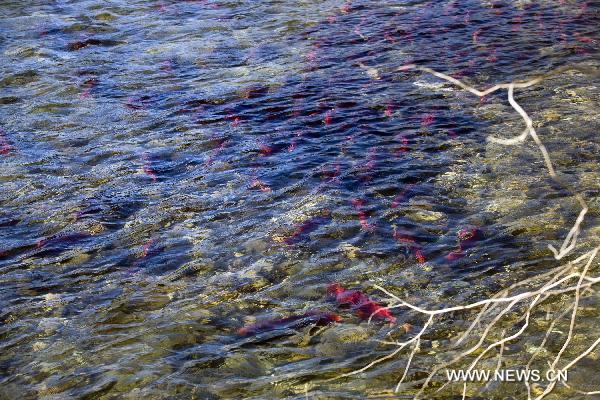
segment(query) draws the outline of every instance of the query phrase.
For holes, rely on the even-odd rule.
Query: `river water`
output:
[[[327,286],[333,283],[360,290],[384,305],[387,297],[372,286],[376,283],[420,305],[436,307],[481,299],[526,276],[558,265],[545,245],[559,246],[580,210],[572,195],[550,180],[537,147],[531,143],[510,148],[486,142],[487,135],[507,137],[519,134],[525,125],[501,91],[481,99],[425,73],[397,69],[412,63],[444,72],[479,87],[535,77],[569,65],[580,68],[552,76],[532,88],[515,90],[515,98],[532,118],[558,169],[591,206],[577,249],[588,250],[598,239],[600,172],[598,57],[600,6],[584,1],[186,1],[156,0],[10,1],[0,4],[0,399],[340,398],[394,397],[392,390],[405,365],[400,356],[347,379],[326,380],[365,365],[390,349],[377,342],[406,322],[418,327],[423,321],[396,308],[396,326],[380,320],[368,321],[327,298]],[[315,312],[336,312],[342,320],[318,328],[311,319],[244,336],[238,330],[250,324]],[[476,232],[476,240],[453,258],[462,231]],[[598,374],[597,363],[578,369],[583,377]],[[427,364],[421,364],[408,380],[421,378]]]

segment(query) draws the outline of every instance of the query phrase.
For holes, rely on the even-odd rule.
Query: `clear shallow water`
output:
[[[402,361],[390,361],[353,380],[322,381],[363,365],[386,350],[371,339],[383,339],[391,328],[385,323],[368,324],[325,298],[329,282],[363,289],[375,299],[384,299],[371,285],[380,283],[416,302],[435,305],[479,299],[524,276],[555,265],[545,245],[561,241],[579,210],[572,197],[547,179],[536,147],[509,149],[486,144],[485,136],[520,134],[522,123],[501,92],[481,101],[423,74],[394,72],[399,66],[415,62],[483,86],[530,77],[567,65],[597,65],[599,10],[592,3],[410,2],[120,2],[81,1],[75,2],[6,2],[0,7],[1,97],[0,320],[0,382],[4,398],[60,398],[250,398],[303,397],[308,384],[315,397],[334,398],[388,395],[402,369]],[[597,76],[572,72],[515,95],[539,127],[559,170],[592,202],[582,247],[597,239],[598,195]],[[344,320],[319,331],[306,326],[241,338],[236,331],[246,323],[304,313],[310,310],[336,311]],[[450,263],[445,256],[456,247],[458,230],[477,226],[483,238],[459,260]],[[398,310],[398,322],[420,323]],[[418,245],[426,261],[415,258]]]

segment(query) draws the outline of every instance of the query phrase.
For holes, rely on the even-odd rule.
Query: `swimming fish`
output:
[[[478,43],[479,41],[479,35],[484,31],[480,28],[473,32],[472,37],[473,44],[474,43]]]
[[[466,254],[465,252],[460,249],[457,249],[450,252],[446,255],[446,259],[451,262],[459,259],[465,256]]]
[[[327,110],[324,117],[323,122],[325,125],[329,125],[332,123],[333,117],[336,111],[335,108],[334,108]]]
[[[256,178],[253,178],[250,184],[250,188],[253,189],[259,188],[262,192],[271,192],[272,190],[268,184],[261,180],[255,177]]]
[[[143,96],[135,97],[128,97],[128,98],[125,104],[125,107],[133,110],[139,110],[146,109],[150,102],[152,98],[148,95],[141,95]]]
[[[93,203],[86,206],[75,213],[74,214],[74,219],[75,221],[79,221],[81,219],[87,218],[103,211],[105,209],[104,208],[101,204]]]
[[[408,200],[409,196],[412,192],[412,187],[413,189],[414,184],[408,184],[405,189],[396,196],[393,200],[390,206],[392,208],[396,208],[402,203],[407,200]]]
[[[451,262],[460,259],[466,255],[465,250],[470,248],[474,246],[479,241],[483,239],[483,233],[480,228],[476,227],[472,227],[470,228],[464,228],[460,230],[457,234],[459,242],[458,244],[458,248],[452,251],[446,255],[446,259]]]
[[[421,121],[423,126],[427,127],[435,123],[436,119],[434,114],[432,113],[428,113],[423,116]]]
[[[575,33],[574,36],[579,42],[586,43],[592,43],[595,41],[591,37],[579,35],[580,34]]]
[[[36,243],[36,247],[39,249],[44,248],[48,246],[57,244],[62,243],[70,243],[91,237],[88,233],[78,232],[72,232],[64,233],[66,232],[61,232],[56,234],[39,239]]]
[[[273,149],[270,145],[263,143],[262,142],[259,146],[259,152],[261,156],[268,156],[272,154],[273,153]]]
[[[409,151],[410,150],[408,138],[403,134],[400,134],[396,136],[396,140],[398,140],[401,142],[401,146],[396,149],[395,151],[395,155],[398,156]]]
[[[82,85],[84,90],[83,91],[80,95],[80,98],[84,99],[90,97],[92,89],[96,87],[98,85],[99,81],[97,78],[93,77],[84,81]]]
[[[241,122],[241,118],[239,116],[229,115],[228,118],[229,119],[231,120],[230,126],[233,128],[237,127]]]
[[[268,94],[270,90],[269,86],[264,86],[257,85],[246,88],[243,92],[243,98],[246,99],[252,99],[262,97]]]
[[[286,329],[298,329],[310,325],[325,326],[331,323],[343,321],[341,317],[334,313],[314,310],[303,314],[298,315],[294,315],[287,317],[267,320],[244,326],[238,330],[238,334],[242,336],[249,336],[268,331]]]
[[[143,245],[141,253],[135,260],[131,266],[126,272],[131,275],[138,271],[143,265],[146,260],[150,257],[158,253],[159,249],[157,245],[157,239],[151,238]]]
[[[348,305],[361,319],[367,319],[371,317],[379,319],[386,320],[391,324],[396,323],[396,317],[392,314],[390,310],[369,298],[369,296],[359,290],[349,290],[337,283],[333,283],[328,286],[327,292],[328,297],[334,300],[340,305]]]
[[[354,207],[358,212],[359,220],[362,228],[369,232],[373,232],[375,230],[375,226],[369,223],[367,213],[363,209],[367,202],[363,199],[355,198],[351,202]]]
[[[477,242],[483,238],[483,233],[480,228],[476,227],[472,227],[470,228],[464,228],[460,230],[457,235],[458,236],[461,249],[467,249],[474,246]]]
[[[388,117],[392,117],[393,113],[393,107],[391,103],[387,103],[384,112],[384,116],[390,118]]]
[[[94,45],[98,45],[102,44],[102,41],[98,39],[91,38],[89,39],[72,42],[67,45],[68,50],[72,51],[79,50],[86,47]]]
[[[358,169],[359,174],[358,177],[361,181],[366,183],[372,181],[374,175],[374,171],[378,165],[378,149],[375,147],[369,149],[365,158],[365,162]]]
[[[14,148],[10,142],[6,137],[3,131],[1,129],[0,132],[0,155],[5,155],[10,153],[10,152],[14,150]]]
[[[335,162],[334,166],[327,165],[323,165],[321,168],[321,178],[322,180],[326,180],[327,182],[331,182],[335,180],[340,176],[341,172],[341,166],[339,162]]]
[[[91,38],[72,42],[67,45],[67,49],[70,51],[74,51],[82,49],[91,46],[113,46],[119,44],[119,41]]]
[[[421,247],[411,235],[404,233],[400,233],[394,225],[393,230],[393,238],[399,242],[404,244],[408,246],[410,250],[415,256],[415,257],[420,264],[426,262],[426,258],[423,252]]]
[[[152,238],[147,241],[144,245],[142,249],[142,253],[139,258],[142,259],[148,257],[148,255],[156,251],[155,245],[157,240]]]
[[[155,171],[153,167],[152,162],[150,155],[146,152],[142,154],[143,167],[142,168],[144,173],[149,176],[152,180],[153,182],[157,182],[158,176]]]
[[[393,37],[393,33],[389,31],[385,31],[383,35],[384,39],[384,40],[388,41],[392,43],[396,43],[396,39]]]
[[[210,154],[204,162],[205,166],[210,166],[213,162],[216,157],[221,153],[230,142],[227,138],[216,138],[215,143],[216,147],[212,149],[211,153]]]
[[[295,230],[291,235],[284,239],[284,243],[291,245],[297,243],[302,240],[305,236],[314,231],[320,226],[329,222],[331,218],[327,212],[322,215],[316,216],[308,219],[301,223],[295,225]]]

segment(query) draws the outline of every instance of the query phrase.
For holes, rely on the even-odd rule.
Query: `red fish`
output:
[[[150,155],[146,152],[142,154],[142,160],[144,163],[142,168],[144,173],[149,176],[152,180],[153,182],[157,182],[158,177],[153,167],[152,162]]]
[[[217,138],[216,141],[216,147],[212,150],[210,155],[209,155],[205,161],[205,166],[207,166],[211,165],[214,160],[224,149],[229,143],[229,142],[230,141],[225,138]]]
[[[96,77],[88,79],[82,83],[84,84],[82,85],[84,89],[80,96],[82,98],[87,98],[90,96],[92,89],[96,87],[98,85],[99,81]]]
[[[0,131],[0,155],[4,155],[8,154],[14,150],[14,148],[10,142],[6,137],[3,131],[1,129]]]
[[[426,127],[430,126],[435,123],[436,119],[434,114],[430,113],[428,113],[422,117],[422,125]]]
[[[512,19],[511,24],[512,24],[511,31],[513,32],[517,32],[521,30],[522,18],[521,14],[517,16]]]
[[[424,263],[426,262],[426,258],[421,249],[420,248],[416,248],[414,251],[415,258],[416,258],[419,263]]]
[[[324,117],[323,122],[325,125],[329,125],[331,124],[333,119],[333,115],[335,114],[335,108],[333,108],[328,110],[327,110]]]
[[[245,89],[243,92],[243,98],[248,99],[253,99],[262,97],[268,94],[270,90],[269,86],[265,86],[255,85]]]
[[[388,103],[384,111],[384,116],[390,118],[388,117],[392,117],[393,113],[393,109],[392,104]]]
[[[477,242],[483,238],[483,234],[480,228],[476,227],[470,228],[464,228],[458,231],[458,236],[461,249],[467,249],[474,246]]]
[[[396,135],[396,139],[400,141],[403,144],[399,147],[395,151],[396,156],[400,156],[400,155],[409,151],[410,150],[408,138],[403,134]]]
[[[365,164],[360,167],[360,175],[361,173],[360,179],[364,182],[368,182],[372,180],[373,176],[372,172],[377,166],[377,152],[378,152],[377,148],[372,148],[368,150],[366,157]]]
[[[465,256],[466,255],[465,252],[459,249],[457,249],[452,251],[446,255],[446,259],[451,262],[459,259]]]
[[[51,28],[49,28],[44,25],[43,25],[39,27],[39,37],[42,38],[46,37],[51,31]]]
[[[91,204],[78,211],[74,214],[74,219],[75,221],[92,216],[97,213],[101,212],[104,208],[100,205],[96,204]]]
[[[263,192],[271,192],[272,190],[268,184],[261,180],[256,177],[254,178],[253,178],[250,184],[250,188],[253,189],[259,189]]]
[[[97,39],[90,38],[90,39],[72,42],[68,44],[67,48],[71,51],[79,50],[86,47],[94,45],[100,45],[103,43],[101,40]]]
[[[415,256],[415,257],[420,264],[426,262],[426,258],[423,252],[421,247],[411,235],[405,233],[401,233],[397,230],[394,225],[393,238],[403,244],[408,246],[410,250]]]
[[[142,253],[140,257],[138,258],[143,258],[141,259],[148,257],[149,253],[150,255],[154,249],[156,242],[156,240],[154,239],[149,239],[144,245],[142,249]]]
[[[291,235],[284,239],[284,242],[289,245],[297,243],[304,237],[311,232],[312,232],[322,225],[329,222],[331,219],[328,212],[322,215],[313,217],[306,220],[301,223],[295,225],[295,230]]]
[[[287,329],[298,329],[310,325],[321,326],[325,326],[331,323],[343,321],[341,317],[334,313],[314,310],[303,314],[281,318],[268,320],[244,326],[238,330],[238,334],[242,336],[249,336],[258,334],[267,331]]]
[[[340,305],[349,305],[352,310],[362,319],[367,319],[371,317],[379,319],[386,320],[391,324],[396,323],[396,317],[394,317],[390,310],[369,298],[369,296],[359,290],[349,290],[337,283],[334,283],[329,285],[327,292],[329,297],[335,300]]]
[[[367,202],[363,199],[355,198],[351,202],[354,207],[358,212],[359,220],[362,228],[368,232],[372,232],[375,230],[375,226],[369,223],[367,213],[363,209]]]
[[[128,274],[132,274],[139,270],[142,265],[146,260],[149,257],[157,253],[158,249],[156,245],[157,243],[156,239],[151,238],[143,245],[141,254],[136,258],[131,267],[127,272]]]
[[[412,187],[413,189],[414,184],[410,184],[406,186],[406,187],[403,191],[394,198],[391,204],[391,208],[397,208],[402,202],[406,201],[411,193]]]
[[[341,173],[341,166],[339,162],[336,162],[334,166],[325,166],[327,165],[322,166],[321,171],[321,178],[330,182],[337,180]]]
[[[470,248],[474,246],[477,242],[483,239],[483,234],[480,228],[476,227],[472,227],[470,228],[464,228],[460,230],[457,234],[459,243],[458,244],[458,248],[454,250],[447,254],[446,259],[451,262],[461,258],[466,255],[465,250]]]
[[[473,44],[474,43],[478,43],[480,34],[481,34],[483,30],[480,28],[473,32],[472,37]]]
[[[262,157],[263,156],[268,156],[272,154],[273,152],[273,148],[267,144],[263,143],[261,143],[259,147],[260,150],[259,151]]]
[[[396,39],[393,36],[389,31],[385,31],[383,36],[385,40],[390,42],[391,43],[396,43]]]
[[[37,241],[36,246],[38,249],[43,248],[47,246],[65,242],[69,243],[72,242],[81,240],[90,237],[90,235],[86,233],[78,232],[72,232],[68,233],[62,232],[41,239]]]
[[[134,97],[128,97],[127,102],[126,100],[125,107],[126,107],[133,110],[139,110],[146,109],[147,107],[150,102],[151,98],[149,95],[142,95],[144,96]]]
[[[592,43],[595,41],[590,37],[586,36],[582,36],[578,34],[574,34],[574,36],[579,42],[586,43]]]
[[[230,111],[228,111],[225,117],[225,119],[230,121],[230,126],[233,128],[237,127],[242,121],[240,117],[234,114]]]

